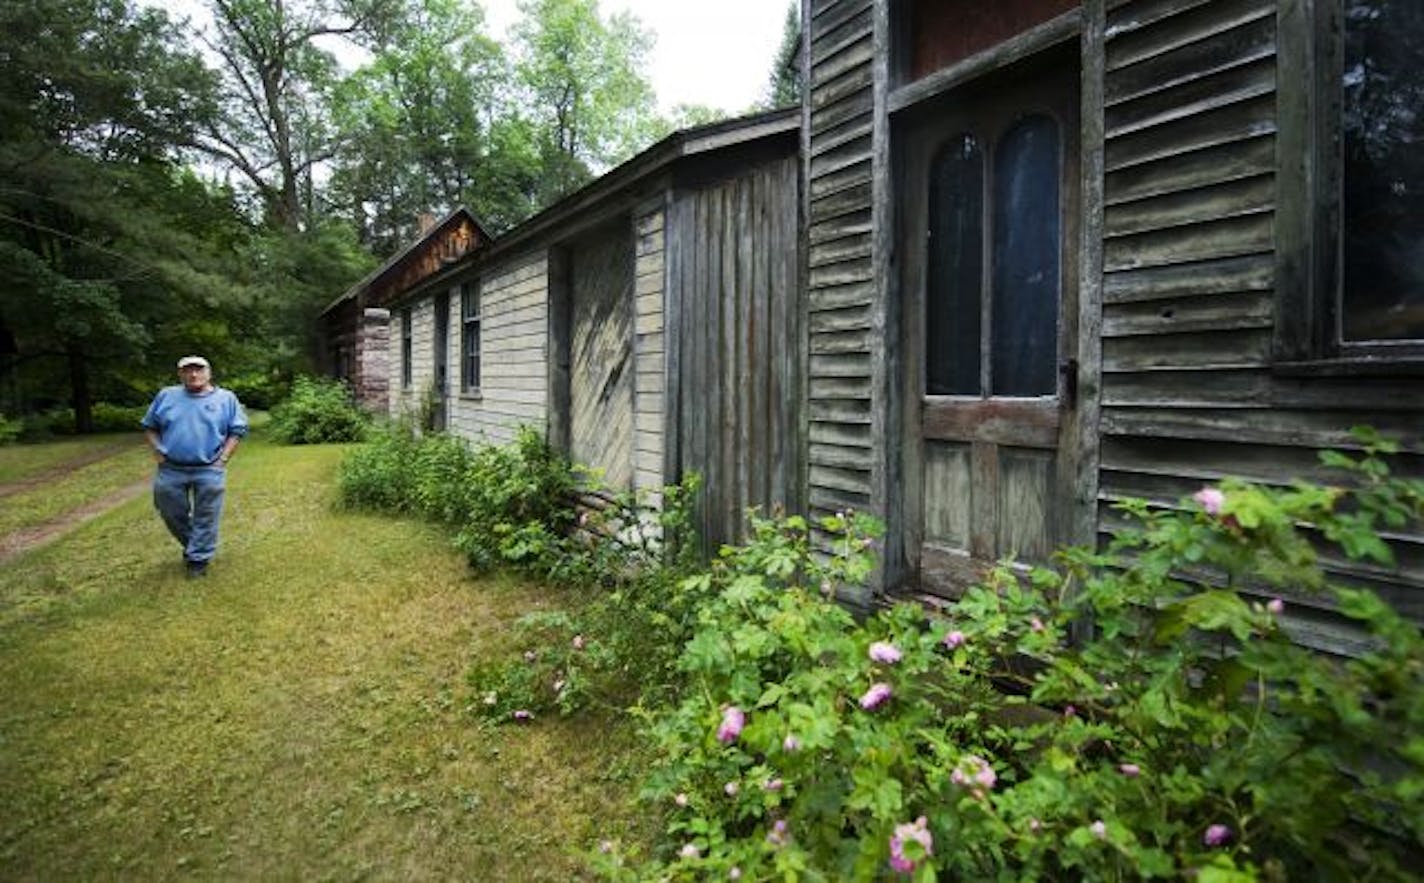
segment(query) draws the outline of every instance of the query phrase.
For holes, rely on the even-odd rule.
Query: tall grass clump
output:
[[[348,387],[340,381],[321,378],[299,377],[294,381],[290,395],[272,409],[269,427],[276,439],[289,444],[314,444],[362,441],[370,426],[371,419],[355,402]]]

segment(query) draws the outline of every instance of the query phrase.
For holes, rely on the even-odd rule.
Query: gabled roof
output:
[[[397,282],[404,271],[413,267],[444,239],[466,226],[473,231],[476,240],[469,248],[442,261],[435,271],[426,275],[436,275],[443,266],[456,262],[483,244],[489,243],[492,239],[475,217],[465,207],[458,207],[362,279],[349,288],[324,308],[323,315],[345,302],[366,293],[376,291]],[[423,281],[423,277],[406,284],[407,289]]]
[[[678,160],[750,143],[769,137],[799,131],[801,110],[793,107],[774,110],[712,123],[676,131],[593,181],[501,235],[481,256],[493,257],[518,246],[626,189],[665,169]]]
[[[618,166],[491,241],[481,226],[476,225],[485,246],[474,248],[381,301],[385,303],[431,279],[442,278],[474,260],[497,257],[521,246],[591,209],[595,209],[606,200],[640,184],[678,161],[797,132],[801,123],[800,107],[774,110],[693,127],[674,132]],[[456,218],[463,217],[474,223],[474,218],[462,207],[326,307],[325,313],[362,292],[379,288],[384,280],[397,277],[404,262],[413,260],[423,243],[427,243]]]

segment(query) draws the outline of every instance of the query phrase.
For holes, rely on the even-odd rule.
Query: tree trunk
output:
[[[71,342],[67,348],[67,354],[76,432],[80,434],[87,434],[93,432],[93,422],[92,405],[86,359],[79,344]]]

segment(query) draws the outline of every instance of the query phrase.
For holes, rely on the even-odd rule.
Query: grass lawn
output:
[[[421,524],[332,510],[333,478],[340,448],[276,448],[256,439],[244,445],[233,464],[220,555],[206,580],[184,580],[179,555],[144,495],[0,571],[0,879],[178,878],[563,880],[580,875],[579,851],[604,835],[641,839],[648,825],[631,800],[640,773],[636,735],[625,725],[596,720],[541,720],[524,727],[482,727],[469,716],[464,671],[476,655],[512,652],[507,625],[528,609],[560,602],[560,595],[512,580],[474,580],[440,533]]]
[[[141,434],[136,428],[133,432],[104,434],[69,438],[43,443],[29,443],[0,446],[0,485],[23,480],[87,456],[127,445],[137,447],[142,444]]]
[[[145,445],[139,442],[104,459],[66,471],[51,480],[0,499],[0,535],[44,524],[92,500],[98,499],[151,476],[154,470],[152,457]]]

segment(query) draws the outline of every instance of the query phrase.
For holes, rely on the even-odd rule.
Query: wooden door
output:
[[[631,222],[625,218],[575,243],[568,251],[571,322],[569,383],[570,391],[570,457],[577,462],[601,470],[605,482],[614,489],[631,488],[633,461],[633,416],[634,370],[632,362],[633,320],[633,243]]]
[[[448,291],[442,291],[434,296],[433,339],[433,396],[432,425],[437,432],[447,429],[447,403],[449,372],[449,340],[450,300]]]
[[[1066,536],[1072,498],[1073,446],[1063,443],[1073,427],[1077,353],[1078,97],[1076,59],[1065,51],[956,90],[911,113],[902,130],[901,190],[904,305],[907,558],[922,590],[954,597],[998,560],[1043,561]]]

